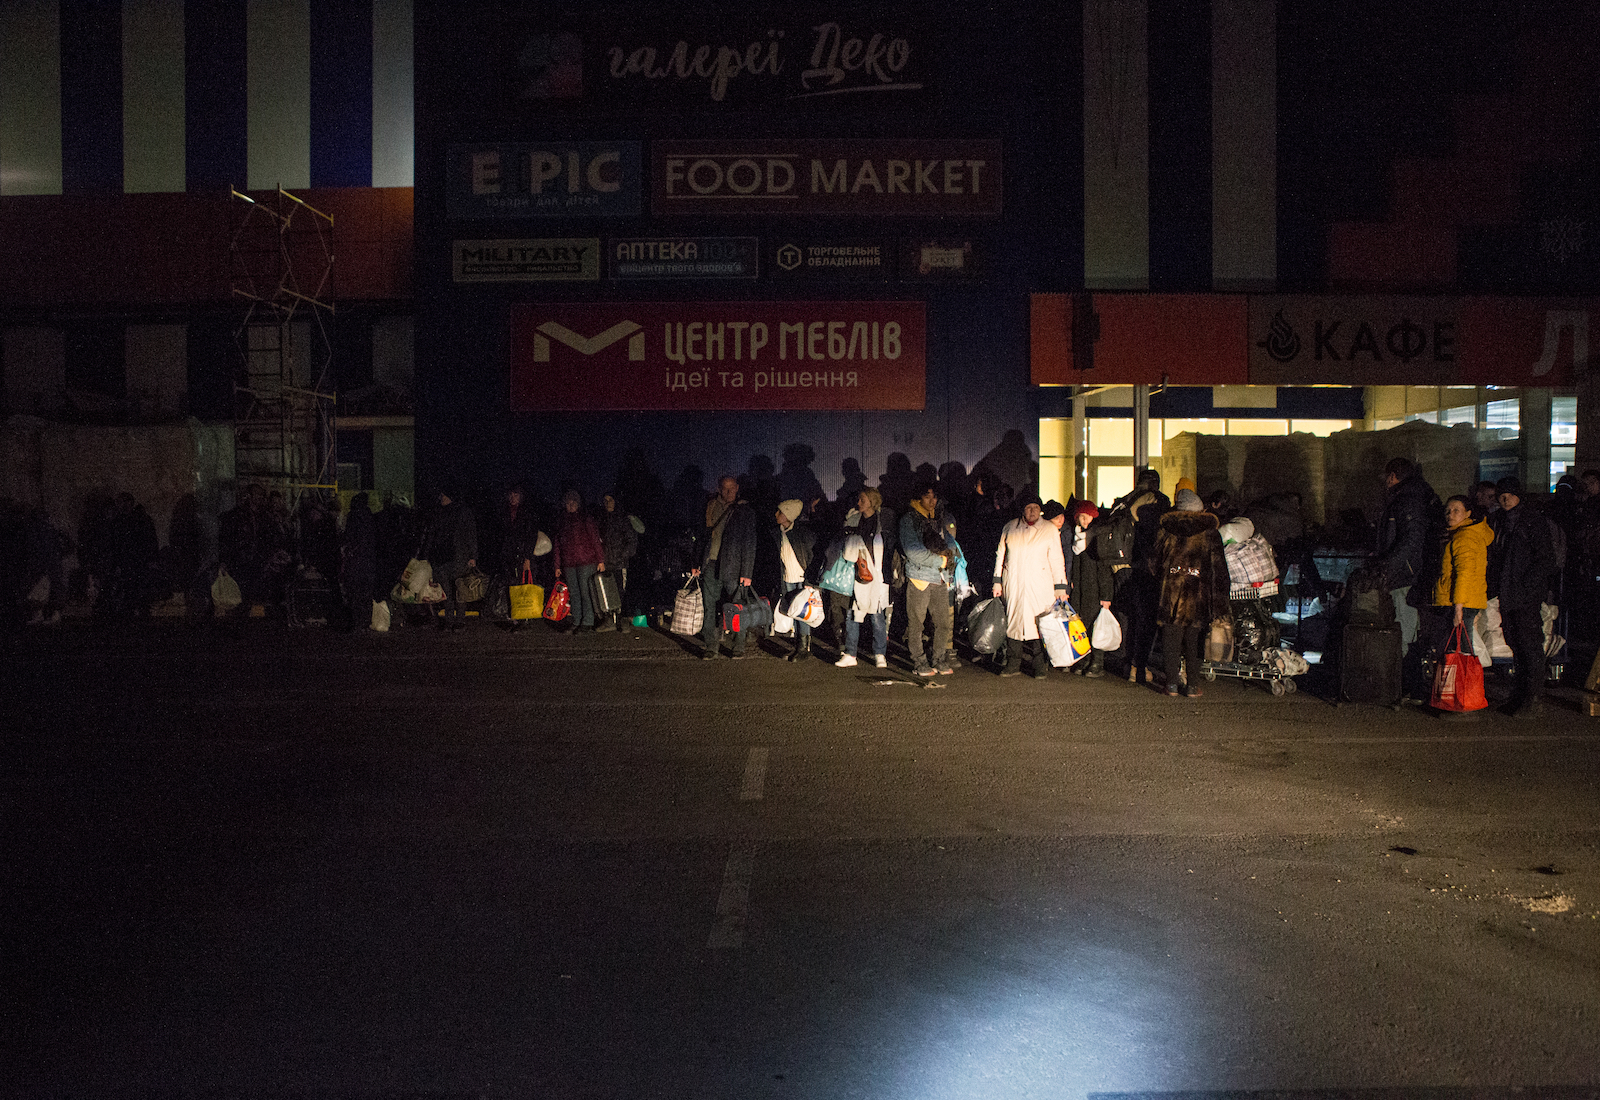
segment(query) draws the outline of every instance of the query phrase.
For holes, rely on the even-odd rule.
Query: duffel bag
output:
[[[676,593],[670,628],[672,633],[684,636],[693,636],[700,633],[704,624],[704,609],[699,578],[690,577],[682,588]]]
[[[724,633],[744,634],[756,629],[770,627],[774,621],[770,603],[766,598],[758,597],[749,587],[741,586],[735,593],[733,599],[723,604],[721,612]]]

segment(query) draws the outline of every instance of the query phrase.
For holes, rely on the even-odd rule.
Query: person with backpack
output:
[[[1547,669],[1541,608],[1558,571],[1549,520],[1523,502],[1521,482],[1510,476],[1498,481],[1500,510],[1491,521],[1494,535],[1488,559],[1487,593],[1492,598],[1498,598],[1502,630],[1514,656],[1515,686],[1512,696],[1501,712],[1517,718],[1537,717]]]
[[[1374,563],[1381,571],[1392,598],[1401,634],[1402,655],[1412,655],[1418,635],[1420,592],[1412,599],[1413,585],[1428,578],[1432,566],[1431,549],[1437,542],[1436,534],[1442,525],[1442,506],[1436,493],[1409,459],[1397,456],[1387,463],[1384,473],[1385,494],[1383,511],[1378,530],[1377,554]],[[1414,662],[1405,661],[1407,670],[1421,667]],[[1413,694],[1420,692],[1421,685],[1412,683]]]
[[[937,487],[924,482],[900,523],[899,538],[906,565],[907,644],[913,664],[913,674],[922,677],[953,674],[954,669],[949,660],[953,631],[953,610],[951,591],[957,554],[951,529],[940,510]],[[933,661],[929,660],[924,651],[924,626],[930,615],[933,622]]]

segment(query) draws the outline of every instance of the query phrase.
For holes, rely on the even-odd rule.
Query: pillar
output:
[[[1525,489],[1531,494],[1540,495],[1548,493],[1550,487],[1552,392],[1549,388],[1523,387],[1519,394],[1519,473]]]

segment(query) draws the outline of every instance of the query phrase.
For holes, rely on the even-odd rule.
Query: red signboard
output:
[[[1576,384],[1578,375],[1589,368],[1590,318],[1600,316],[1600,302],[1593,300],[1529,299],[1479,297],[1461,300],[1462,353],[1460,357],[1459,383],[1475,385],[1568,387]]]
[[[1246,380],[1247,305],[1245,297],[1232,295],[1095,293],[1091,295],[1034,294],[1031,303],[1031,378],[1034,385],[1120,385],[1143,384],[1243,384]],[[1092,309],[1092,318],[1074,315],[1083,309]],[[1095,334],[1086,342],[1081,336],[1085,329]]]
[[[554,411],[920,409],[925,408],[926,330],[923,302],[624,302],[597,304],[516,304],[511,309],[510,402],[513,412]]]
[[[1002,212],[1001,142],[993,140],[751,140],[741,141],[672,140],[652,142],[651,210],[657,215],[685,214],[693,216],[736,214],[796,216],[836,214],[854,216],[906,215],[915,217],[996,216]]]

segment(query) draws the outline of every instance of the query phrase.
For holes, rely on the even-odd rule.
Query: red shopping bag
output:
[[[1457,624],[1435,672],[1431,703],[1432,707],[1442,711],[1463,712],[1485,709],[1488,705],[1485,697],[1482,665],[1475,654],[1462,652],[1463,629]]]
[[[563,621],[570,613],[570,598],[568,588],[564,581],[557,581],[553,587],[544,609],[544,618],[554,622]]]

